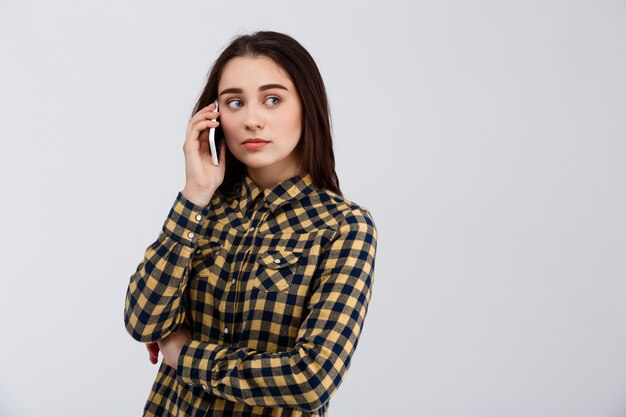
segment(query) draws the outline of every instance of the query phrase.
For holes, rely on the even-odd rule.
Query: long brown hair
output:
[[[251,34],[236,36],[215,61],[209,73],[206,85],[193,109],[192,116],[217,98],[218,83],[227,62],[236,57],[248,57],[267,56],[281,66],[289,75],[297,90],[302,106],[302,130],[299,142],[295,150],[300,157],[302,174],[310,173],[314,184],[343,196],[340,189],[338,178],[335,171],[335,163],[332,139],[330,116],[326,91],[319,69],[311,56],[301,44],[288,35],[272,31],[258,31]],[[226,147],[226,164],[224,180],[217,192],[226,195],[233,193],[235,184],[241,181],[246,166],[234,157]],[[224,135],[220,124],[216,129],[215,136],[222,139]]]

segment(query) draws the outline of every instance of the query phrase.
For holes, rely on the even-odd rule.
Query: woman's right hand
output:
[[[158,356],[160,349],[157,342],[153,342],[155,343],[147,343],[146,346],[149,353],[149,357],[150,361],[152,364],[156,364],[158,361]]]
[[[185,157],[186,183],[183,192],[184,196],[197,205],[204,206],[208,205],[215,191],[223,183],[225,172],[225,151],[226,145],[223,139],[218,150],[219,166],[213,165],[211,156],[208,136],[210,127],[218,127],[219,122],[210,120],[219,117],[219,112],[214,111],[216,107],[215,103],[211,103],[197,112],[189,121],[183,150]]]

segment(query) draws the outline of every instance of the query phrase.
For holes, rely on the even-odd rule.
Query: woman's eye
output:
[[[238,108],[242,107],[242,101],[238,99],[232,99],[226,103],[228,107],[234,108]],[[266,103],[269,103],[270,106],[274,106],[278,104],[281,100],[280,98],[276,97],[270,97],[266,99]],[[232,103],[239,103],[238,105]]]
[[[279,101],[280,103],[280,99],[276,97],[270,97],[266,100],[275,100],[277,101],[273,104],[278,104]]]
[[[230,105],[232,104],[230,103],[237,102],[241,102],[241,100],[234,99],[229,101],[228,100],[227,105],[230,107],[234,107]],[[241,107],[239,106],[234,106],[237,107]]]

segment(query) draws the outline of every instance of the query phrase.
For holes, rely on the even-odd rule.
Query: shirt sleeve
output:
[[[209,207],[201,207],[188,200],[179,192],[156,241],[147,248],[143,259],[130,279],[126,294],[124,317],[126,329],[133,338],[141,342],[153,342],[165,337],[177,329],[185,320],[185,303],[183,298],[188,278],[190,261],[209,211]]]
[[[246,347],[226,346],[189,339],[183,347],[177,363],[177,378],[185,383],[202,386],[206,390],[221,398],[254,406],[293,408],[308,412],[312,412],[324,406],[340,385],[349,366],[357,345],[367,311],[374,279],[374,269],[377,234],[374,223],[367,209],[361,208],[362,215],[348,217],[339,227],[336,234],[321,256],[316,272],[319,284],[313,292],[306,310],[310,312],[303,320],[293,350],[275,353],[261,352]]]

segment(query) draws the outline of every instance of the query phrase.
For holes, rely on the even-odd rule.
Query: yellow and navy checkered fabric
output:
[[[245,172],[232,197],[222,198],[216,193],[207,207],[201,207],[188,200],[179,192],[156,241],[147,248],[143,259],[132,276],[126,293],[124,319],[127,332],[139,342],[154,342],[169,335],[184,324],[190,327],[193,337],[183,346],[176,370],[162,362],[145,406],[144,416],[327,416],[329,401],[345,377],[361,333],[372,292],[377,235],[375,224],[369,211],[333,192],[315,187],[309,174],[294,177],[262,190]]]

